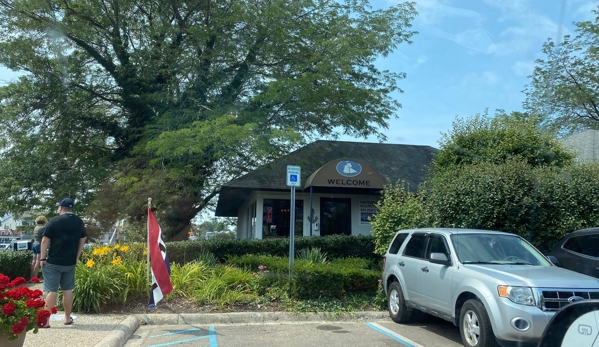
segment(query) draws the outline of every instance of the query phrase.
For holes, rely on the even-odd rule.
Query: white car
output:
[[[9,244],[0,244],[0,252],[6,251],[10,250],[10,246],[12,245]]]

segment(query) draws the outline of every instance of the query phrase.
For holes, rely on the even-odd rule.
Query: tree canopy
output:
[[[542,129],[539,118],[523,113],[513,112],[509,115],[499,110],[493,118],[486,112],[467,118],[456,118],[450,131],[443,134],[440,143],[440,150],[435,160],[435,170],[442,170],[448,167],[481,163],[501,164],[511,159],[520,160],[532,166],[563,166],[572,162],[574,156],[565,149],[561,143],[556,140],[554,133]]]
[[[576,36],[572,37],[568,35],[564,37],[563,42],[557,43],[550,38],[543,46],[542,52],[547,58],[536,60],[537,65],[531,77],[530,84],[525,88],[526,98],[524,106],[528,111],[544,116],[547,126],[560,130],[564,135],[584,129],[599,129],[599,11],[593,11],[598,17],[593,21],[576,22]]]
[[[142,220],[149,196],[163,214],[163,227],[170,235],[181,229],[217,195],[219,185],[316,137],[335,137],[341,134],[384,137],[381,132],[400,105],[391,95],[400,91],[397,83],[405,74],[376,69],[373,62],[411,39],[410,21],[415,17],[414,3],[402,3],[386,9],[372,10],[365,0],[257,0],[247,1],[213,0],[134,1],[82,0],[0,0],[0,63],[25,75],[0,89],[0,196],[0,210],[19,212],[35,206],[50,205],[66,195],[77,199],[84,206],[93,206],[94,218],[112,221],[125,215]]]

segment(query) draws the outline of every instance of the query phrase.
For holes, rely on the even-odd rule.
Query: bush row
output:
[[[10,277],[10,278],[23,277],[28,280],[30,275],[30,267],[32,259],[32,252],[28,251],[7,251],[3,252],[0,252],[0,273]]]
[[[224,262],[229,256],[241,256],[249,254],[258,255],[268,255],[282,257],[289,256],[289,239],[242,239],[209,241],[201,240],[197,241],[171,242],[167,243],[168,254],[171,262],[182,264],[195,260],[200,256],[202,252],[208,251],[215,255],[219,262]],[[319,248],[321,252],[326,253],[329,259],[345,258],[350,257],[367,259],[371,261],[380,261],[380,256],[374,254],[374,240],[372,236],[357,236],[334,235],[322,237],[318,236],[296,238],[294,247],[296,252],[309,248]]]
[[[381,275],[381,271],[371,269],[368,260],[352,258],[345,259],[339,258],[329,263],[318,263],[302,260],[295,260],[292,272],[292,295],[298,299],[344,298],[347,294],[364,293],[375,295],[378,287],[378,281]],[[226,262],[231,265],[252,271],[262,278],[262,288],[274,287],[285,288],[289,287],[289,259],[285,257],[278,257],[266,255],[246,255],[229,257]]]

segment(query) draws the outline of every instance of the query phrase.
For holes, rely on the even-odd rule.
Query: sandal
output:
[[[70,321],[66,322],[64,322],[64,325],[69,325],[73,324],[74,321],[72,317],[71,316]]]

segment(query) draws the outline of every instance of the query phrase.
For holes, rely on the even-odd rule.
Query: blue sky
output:
[[[420,33],[413,37],[413,45],[401,44],[393,54],[379,60],[378,68],[407,73],[407,78],[398,83],[405,93],[394,95],[402,104],[396,119],[392,119],[387,130],[383,131],[390,143],[425,145],[437,147],[442,132],[448,132],[456,116],[466,117],[483,112],[487,107],[492,114],[496,108],[511,111],[522,110],[523,90],[534,67],[535,59],[542,58],[541,49],[543,42],[550,37],[557,41],[560,34],[574,34],[573,21],[594,20],[591,10],[597,8],[599,1],[577,0],[417,0],[417,9],[419,14],[413,23],[413,29]],[[370,0],[374,8],[388,7],[399,2],[392,0]],[[0,83],[15,77],[14,73],[0,66]],[[355,140],[344,135],[340,140]],[[362,140],[376,142],[376,137]]]
[[[420,33],[414,36],[411,45],[400,45],[394,53],[378,62],[379,68],[407,72],[407,78],[398,83],[405,93],[396,95],[402,106],[397,114],[398,118],[391,121],[389,129],[384,131],[390,143],[425,145],[437,147],[442,133],[449,131],[456,116],[466,117],[483,112],[487,107],[492,114],[497,109],[503,109],[509,112],[521,110],[525,96],[522,92],[535,65],[534,60],[545,57],[541,54],[542,44],[549,38],[556,40],[560,34],[574,34],[574,21],[594,20],[594,14],[590,11],[597,8],[599,1],[571,0],[417,0],[418,16],[413,23],[413,29]],[[370,0],[374,8],[386,7],[399,1],[381,0]],[[351,140],[343,136],[341,140]],[[374,137],[368,141],[377,141]]]

